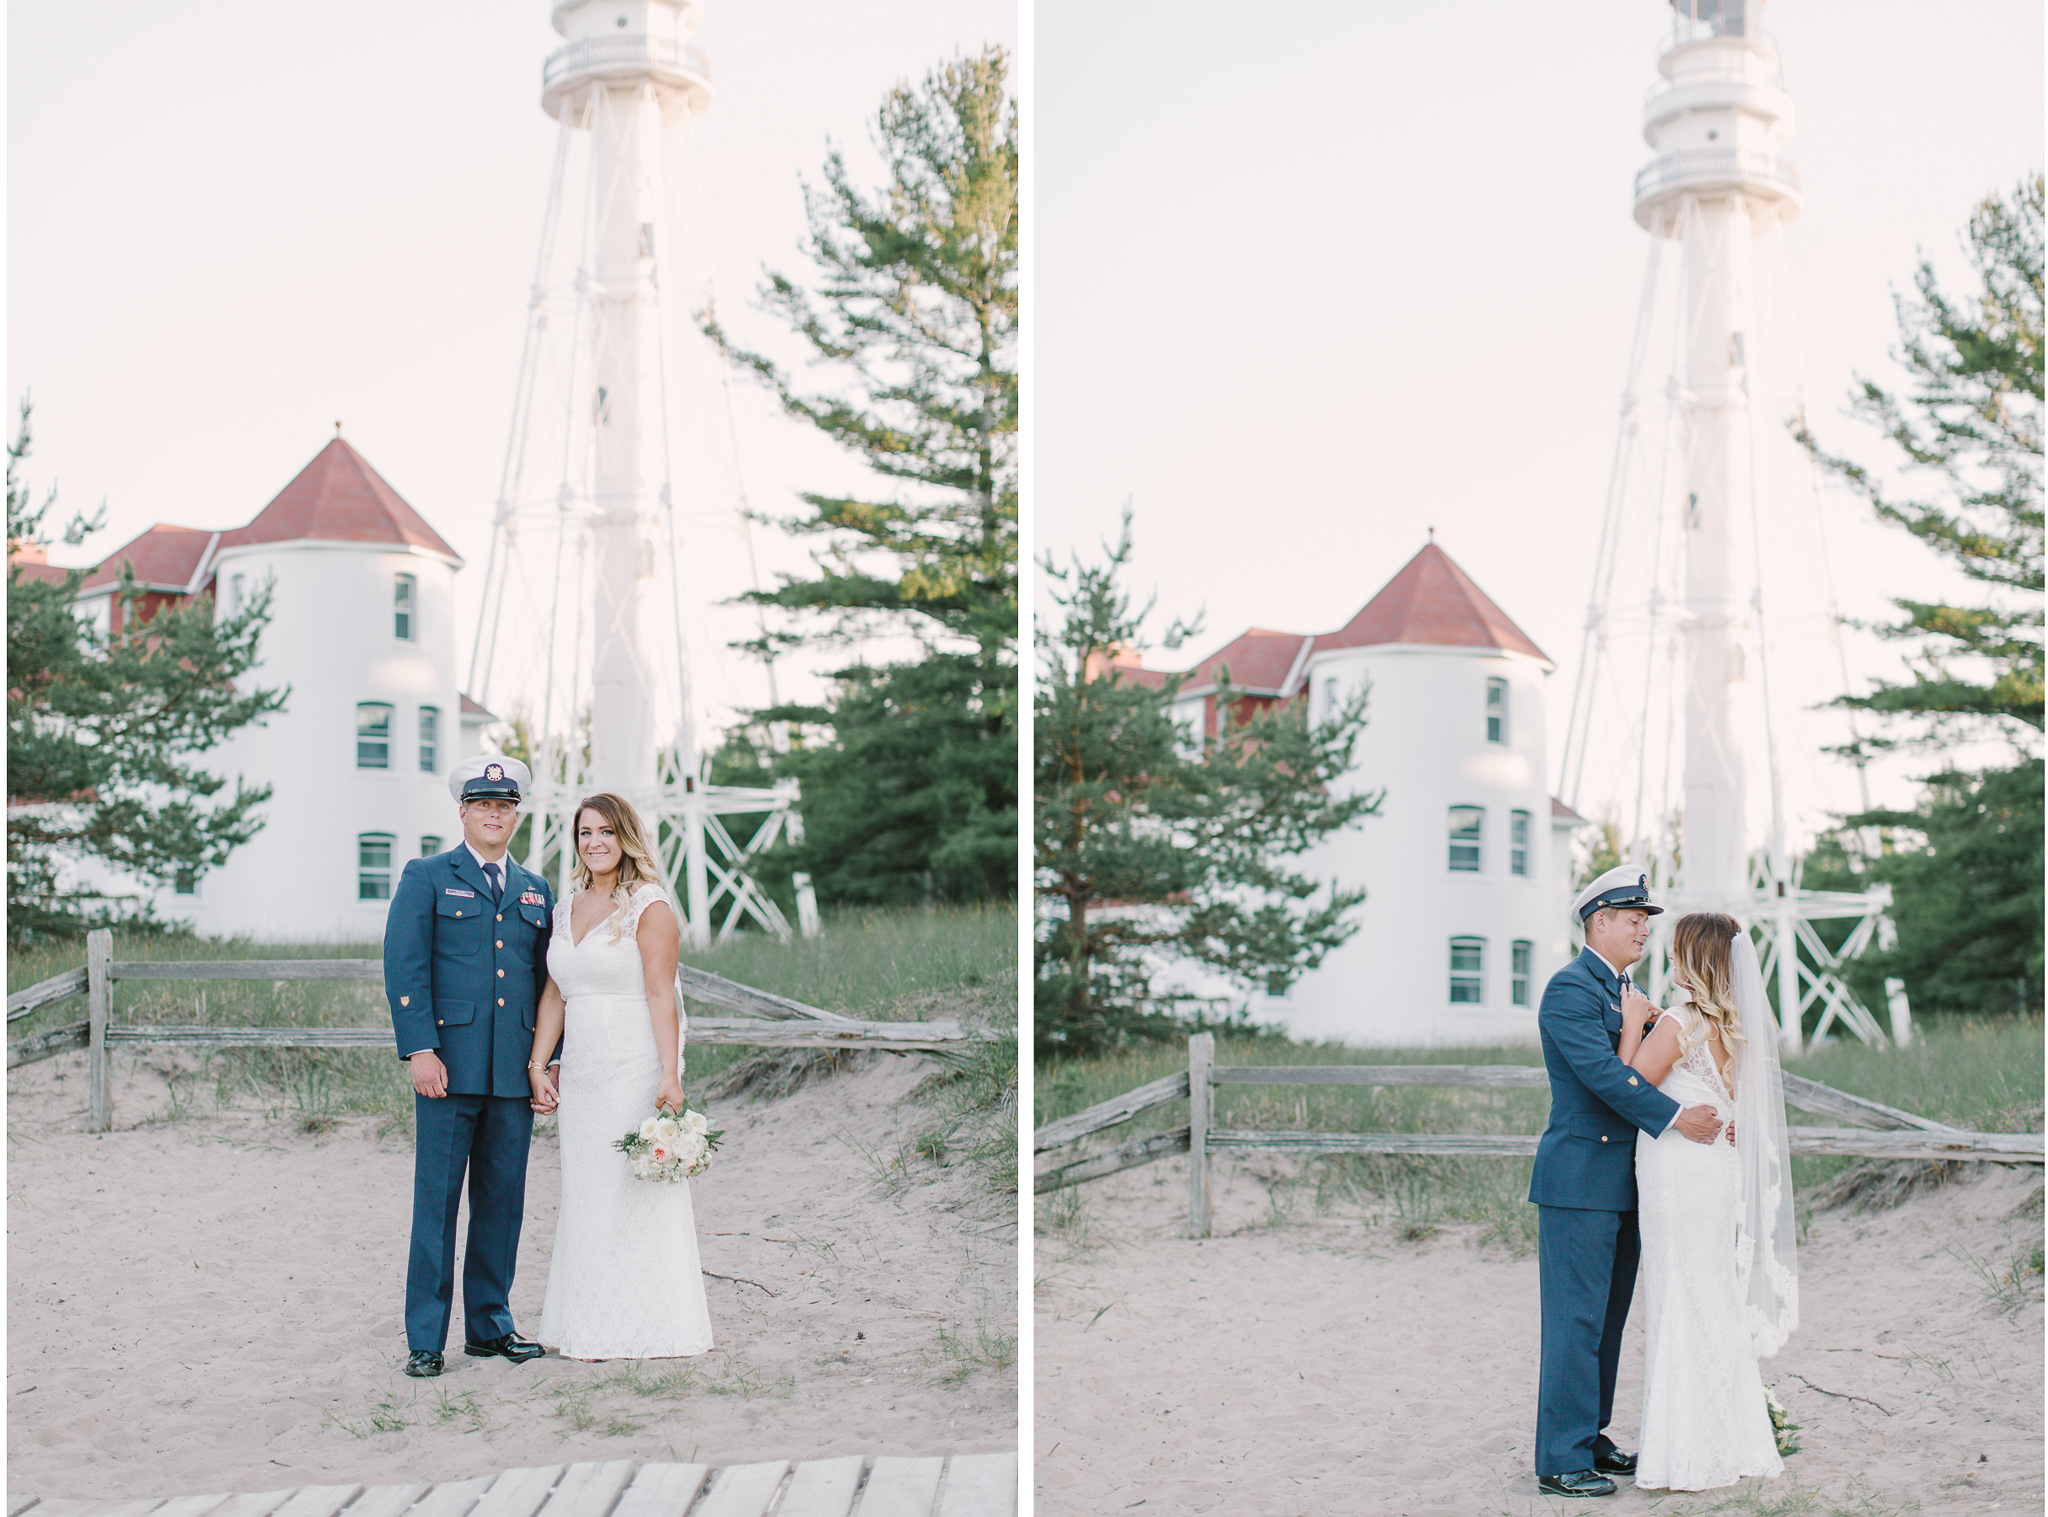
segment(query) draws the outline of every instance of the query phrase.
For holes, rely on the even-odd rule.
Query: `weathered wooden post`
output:
[[[103,1132],[110,1130],[110,1067],[108,1057],[107,1030],[110,1019],[112,980],[111,976],[112,934],[110,929],[99,929],[87,933],[87,985],[89,1001],[88,1131]]]
[[[1212,1088],[1210,1077],[1214,1056],[1213,1034],[1201,1033],[1189,1037],[1190,1167],[1190,1204],[1189,1221],[1191,1237],[1206,1238],[1210,1229],[1209,1204],[1206,1181],[1206,1141],[1212,1118]]]
[[[1901,1049],[1910,1045],[1912,1038],[1910,1006],[1904,982],[1901,978],[1885,978],[1884,985],[1890,1016],[1894,1044]]]

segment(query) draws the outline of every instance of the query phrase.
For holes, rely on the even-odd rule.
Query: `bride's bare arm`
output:
[[[1660,1019],[1631,1056],[1625,1045],[1622,1051],[1623,1061],[1643,1075],[1653,1085],[1661,1082],[1669,1073],[1680,1055],[1680,1040],[1677,1020],[1668,1017]]]
[[[535,1027],[528,1068],[535,1112],[550,1114],[557,1104],[558,1092],[548,1065],[555,1059],[564,1025],[565,1013],[564,998],[551,976],[547,981],[537,1006]]]
[[[636,940],[642,959],[648,1005],[662,1077],[655,1104],[681,1111],[684,1099],[678,1069],[680,1046],[679,1008],[675,1001],[674,988],[679,949],[679,926],[674,912],[665,901],[655,901],[641,913],[636,930]]]

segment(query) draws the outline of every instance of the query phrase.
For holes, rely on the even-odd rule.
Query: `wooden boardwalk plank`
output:
[[[171,1498],[155,1509],[151,1517],[202,1517],[231,1498],[229,1493],[215,1493]]]
[[[499,1475],[473,1509],[474,1517],[533,1517],[561,1478],[564,1466],[551,1466],[508,1470]]]
[[[267,1492],[235,1495],[215,1510],[211,1517],[269,1517],[296,1493],[290,1489],[280,1489]],[[48,1507],[39,1509],[39,1514]]]
[[[709,1473],[709,1467],[702,1464],[648,1463],[642,1465],[623,1493],[611,1517],[678,1517],[689,1508]]]
[[[410,1484],[374,1486],[367,1488],[347,1510],[347,1517],[401,1517],[434,1487],[424,1482]]]
[[[6,1509],[6,1517],[18,1517],[31,1506],[35,1505],[39,1498],[33,1495],[11,1494],[8,1498]]]
[[[1010,1452],[955,1456],[949,1460],[936,1517],[1013,1517],[1017,1509],[1018,1473],[1018,1453]]]
[[[884,1456],[876,1458],[858,1509],[859,1517],[930,1517],[945,1462],[943,1458],[909,1458]]]
[[[635,1465],[631,1460],[587,1461],[570,1464],[546,1501],[541,1517],[605,1517],[632,1476]]]
[[[724,1467],[716,1472],[708,1492],[691,1517],[765,1517],[789,1467],[788,1461],[770,1461]]]
[[[804,1462],[797,1465],[781,1503],[776,1510],[776,1517],[849,1517],[865,1464],[863,1456],[854,1455],[836,1459]]]
[[[142,1517],[163,1503],[163,1498],[85,1501],[76,1503],[60,1501],[42,1503],[39,1510],[50,1511],[76,1505],[84,1509],[77,1517]]]
[[[462,1481],[434,1485],[412,1511],[409,1517],[466,1517],[493,1482],[492,1477],[480,1477]]]
[[[293,1493],[276,1511],[276,1517],[335,1517],[361,1493],[364,1488],[359,1484],[304,1487]]]
[[[84,1517],[114,1503],[91,1499],[59,1499],[40,1500],[34,1511],[39,1514],[48,1514],[52,1517]]]

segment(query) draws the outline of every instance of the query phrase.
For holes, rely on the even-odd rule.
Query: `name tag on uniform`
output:
[[[1618,1013],[1621,1009],[1617,1003],[1610,1003],[1610,1011]]]
[[[541,894],[536,891],[529,890],[520,895],[520,904],[538,906],[545,904]]]
[[[450,887],[444,889],[445,895],[472,899],[476,898],[476,893],[470,890]]]

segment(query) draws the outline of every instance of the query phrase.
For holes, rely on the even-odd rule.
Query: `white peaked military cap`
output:
[[[479,799],[501,799],[519,802],[531,778],[528,766],[519,760],[500,754],[485,754],[466,760],[451,770],[448,781],[451,795],[460,802]]]
[[[1661,914],[1664,908],[1653,903],[1647,880],[1647,867],[1632,863],[1624,863],[1601,874],[1583,888],[1572,904],[1571,918],[1574,923],[1582,923],[1596,911],[1603,908],[1640,909],[1650,914]]]

